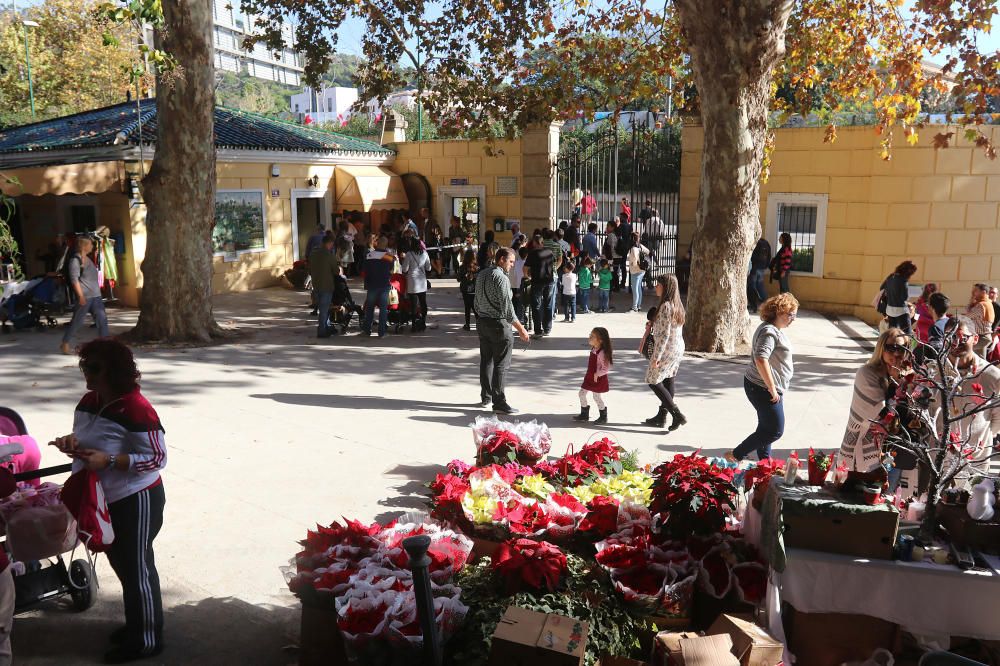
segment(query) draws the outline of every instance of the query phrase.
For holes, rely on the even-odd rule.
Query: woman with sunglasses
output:
[[[105,655],[105,663],[122,663],[158,655],[162,650],[163,613],[158,574],[155,565],[152,544],[162,525],[165,496],[160,474],[166,463],[164,430],[154,409],[140,392],[138,382],[140,375],[130,349],[116,339],[100,338],[83,345],[79,350],[80,364],[88,391],[76,407],[73,433],[49,442],[74,459],[74,472],[85,468],[97,473],[107,501],[115,538],[108,552],[109,562],[121,582],[126,623],[111,634],[112,649]]]
[[[856,373],[848,424],[840,451],[840,462],[852,471],[871,472],[881,464],[882,455],[876,430],[871,428],[873,421],[878,419],[886,406],[887,400],[894,395],[902,378],[912,368],[912,356],[910,350],[910,339],[902,329],[895,327],[886,330],[879,337],[871,358]],[[895,467],[890,473],[890,491],[894,491],[903,470],[916,468],[916,459],[910,454],[896,450],[895,454]]]
[[[741,460],[755,450],[759,461],[770,457],[772,444],[782,436],[784,427],[783,398],[789,387],[793,372],[793,361],[791,344],[784,331],[796,320],[799,303],[791,293],[783,293],[765,300],[759,310],[762,323],[754,334],[751,349],[751,362],[745,374],[744,383],[745,392],[758,417],[758,426],[735,450],[725,453],[725,458],[732,462]]]

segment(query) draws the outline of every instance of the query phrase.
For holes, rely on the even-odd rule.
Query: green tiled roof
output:
[[[141,117],[143,143],[155,143],[157,114],[155,100],[141,100],[139,110],[133,101],[21,126],[0,130],[0,154],[115,146],[115,137],[122,137],[118,144],[125,146],[138,144]],[[374,142],[273,119],[256,114],[216,106],[214,113],[215,127],[215,144],[217,148],[306,152],[340,152],[390,155],[392,151]]]

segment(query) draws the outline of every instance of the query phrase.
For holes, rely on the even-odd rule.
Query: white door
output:
[[[327,203],[327,190],[292,189],[291,196],[292,230],[293,252],[295,260],[302,258],[301,254],[306,251],[306,241],[300,238],[308,239],[318,223],[322,223],[325,229],[330,229],[329,215]]]

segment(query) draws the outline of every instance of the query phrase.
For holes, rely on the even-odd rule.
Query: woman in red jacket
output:
[[[86,468],[98,474],[107,502],[115,537],[108,552],[109,562],[121,582],[126,623],[111,635],[112,648],[105,656],[106,663],[122,663],[158,655],[162,650],[163,615],[159,581],[152,545],[162,525],[165,496],[160,474],[166,463],[164,430],[154,409],[140,392],[138,382],[140,375],[130,349],[115,339],[99,338],[82,346],[78,352],[88,391],[76,407],[73,432],[50,443],[74,458],[74,472]]]

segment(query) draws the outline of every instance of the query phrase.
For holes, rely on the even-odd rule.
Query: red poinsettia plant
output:
[[[734,469],[715,467],[696,452],[689,455],[677,454],[674,459],[658,466],[653,472],[654,479],[650,512],[657,516],[658,523],[667,537],[685,537],[690,535],[718,533],[724,530],[727,516],[731,515],[734,506],[735,490],[732,484]]]
[[[358,560],[372,554],[379,548],[380,543],[376,536],[383,528],[377,523],[366,525],[358,521],[345,519],[346,524],[342,525],[336,521],[325,527],[318,525],[316,530],[309,530],[305,540],[299,542],[303,549],[296,556],[296,566],[298,571],[310,571],[325,565],[328,559],[327,551],[335,547],[348,547]]]
[[[462,505],[463,498],[470,489],[470,484],[467,477],[450,472],[446,474],[438,474],[429,485],[431,493],[431,516],[436,519],[448,522],[463,524],[467,522]]]
[[[556,546],[548,542],[522,538],[507,541],[501,544],[493,554],[491,560],[492,569],[503,580],[507,594],[514,594],[523,590],[539,591],[544,590],[552,592],[557,588],[562,576],[567,572],[567,562],[565,554]]]
[[[587,513],[578,526],[581,531],[591,532],[603,538],[617,531],[619,511],[619,501],[613,497],[605,496],[596,496],[586,505]]]
[[[808,477],[810,485],[823,485],[827,475],[832,465],[834,457],[833,453],[826,454],[821,451],[815,451],[810,446],[808,458]]]
[[[517,461],[520,438],[514,433],[508,430],[498,429],[484,438],[477,451],[477,465],[487,465],[493,463],[504,463]]]

